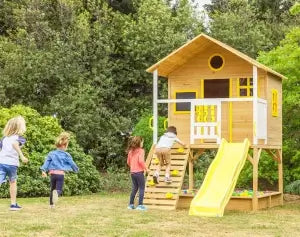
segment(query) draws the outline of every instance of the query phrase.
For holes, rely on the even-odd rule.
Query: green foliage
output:
[[[21,115],[26,119],[27,130],[25,134],[27,141],[25,147],[22,149],[24,154],[29,160],[28,164],[22,164],[18,170],[18,196],[23,197],[46,196],[49,194],[49,178],[42,178],[40,168],[43,163],[46,156],[51,150],[55,149],[54,145],[55,138],[63,131],[55,118],[48,116],[42,116],[36,111],[28,107],[22,106],[14,106],[10,109],[4,108],[0,108],[0,128],[2,130],[9,119],[17,115]],[[87,193],[96,192],[102,188],[99,174],[94,165],[92,164],[93,160],[91,156],[86,155],[77,143],[74,136],[72,136],[68,150],[71,155],[78,166],[80,170],[78,174],[68,173],[65,178],[64,195],[75,195]],[[8,197],[9,193],[8,184],[0,186],[0,197]]]
[[[231,1],[216,0],[206,6],[210,17],[209,28],[212,36],[220,40],[254,58],[258,55],[258,51],[267,51],[278,45],[278,44],[283,38],[286,31],[291,27],[296,25],[299,20],[289,14],[289,8],[292,3],[279,0],[274,2],[273,0],[267,1],[263,1],[257,0],[253,1],[239,0],[229,0]]]
[[[200,156],[202,157],[197,158],[195,163],[194,166],[194,174],[195,188],[200,188],[204,179],[208,169],[211,163],[215,157],[216,153],[215,151],[207,151]]]
[[[262,190],[266,190],[274,188],[277,184],[278,178],[278,173],[277,162],[274,161],[267,153],[263,152],[262,152],[260,157],[258,170],[259,188]],[[245,165],[242,170],[237,182],[237,187],[244,188],[252,188],[253,172],[253,165],[248,161],[246,161]]]
[[[146,152],[149,152],[153,143],[153,132],[152,128],[149,127],[153,125],[153,123],[149,124],[149,122],[152,117],[152,115],[147,115],[147,114],[143,116],[142,117],[139,121],[134,128],[133,133],[132,135],[136,136],[140,136],[144,138],[144,147]],[[166,129],[164,127],[164,122],[166,118],[164,117],[159,117],[158,120],[158,136],[162,136]]]
[[[284,178],[286,183],[289,183],[300,178],[300,156],[299,152],[300,148],[300,113],[299,115],[300,107],[300,89],[299,85],[300,71],[300,49],[299,45],[300,39],[300,27],[295,27],[286,35],[285,39],[281,41],[279,46],[268,52],[261,52],[258,60],[289,78],[283,81],[283,148]]]
[[[21,1],[4,1],[0,3],[0,76],[1,80],[0,91],[0,97],[1,105],[8,107],[15,104],[22,104],[32,107],[43,115],[56,114],[64,129],[69,130],[75,133],[79,144],[83,147],[85,152],[93,156],[97,169],[105,169],[110,166],[116,165],[122,167],[125,163],[125,141],[120,134],[129,132],[144,112],[150,110],[152,98],[152,76],[144,70],[202,30],[202,21],[194,15],[194,10],[187,0],[182,1],[174,7],[162,0],[138,0],[110,1],[106,0],[90,1],[75,0],[61,1],[54,1],[50,0],[38,1],[27,0]],[[165,80],[160,80],[160,88],[165,92],[166,84]]]
[[[295,3],[295,4],[290,10],[291,14],[294,15],[298,15],[300,12],[300,3],[299,2]]]
[[[300,195],[300,180],[296,180],[285,187],[285,192],[288,193],[298,195]]]
[[[130,171],[129,173],[128,169],[112,167],[109,167],[106,171],[105,173],[101,173],[101,175],[103,182],[103,190],[106,192],[127,192],[130,190],[131,184]]]

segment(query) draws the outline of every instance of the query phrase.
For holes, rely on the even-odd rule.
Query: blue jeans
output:
[[[6,183],[6,176],[8,176],[10,182],[12,182],[16,180],[17,178],[17,171],[18,167],[17,166],[2,164],[0,164],[0,184],[4,183],[5,181]]]
[[[132,185],[132,189],[130,197],[130,204],[134,204],[134,200],[137,192],[139,189],[139,205],[143,205],[144,193],[145,189],[145,185],[144,172],[139,172],[135,173],[131,173]]]

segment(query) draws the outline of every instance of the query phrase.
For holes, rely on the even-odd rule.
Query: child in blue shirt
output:
[[[77,166],[73,160],[70,154],[66,152],[69,142],[70,134],[66,132],[62,132],[57,139],[55,144],[57,148],[56,150],[52,151],[48,154],[42,167],[41,168],[43,177],[47,177],[47,171],[50,176],[50,208],[54,208],[59,196],[61,196],[63,188],[65,171],[73,171],[77,173],[79,170]]]

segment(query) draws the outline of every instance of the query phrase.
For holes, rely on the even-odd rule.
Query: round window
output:
[[[209,59],[209,62],[208,63],[210,68],[214,71],[218,71],[222,69],[224,65],[224,59],[221,55],[217,54],[214,54],[216,55],[212,55]]]

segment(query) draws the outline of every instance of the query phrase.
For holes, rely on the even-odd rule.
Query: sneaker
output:
[[[13,211],[18,211],[22,209],[22,207],[20,207],[17,203],[15,204],[10,205],[10,210]]]
[[[167,177],[165,177],[164,181],[167,183],[172,183],[172,182],[171,178]]]
[[[50,205],[50,209],[54,209],[55,207],[54,203],[53,205]]]
[[[146,206],[142,205],[138,205],[136,208],[136,210],[146,211],[147,210]]]
[[[129,204],[131,205],[128,205],[127,209],[131,210],[135,209],[134,205],[133,204]]]
[[[154,175],[153,176],[153,181],[156,185],[157,184],[159,183],[158,176]]]
[[[57,190],[53,190],[52,193],[52,199],[54,206],[58,201],[58,194]]]

